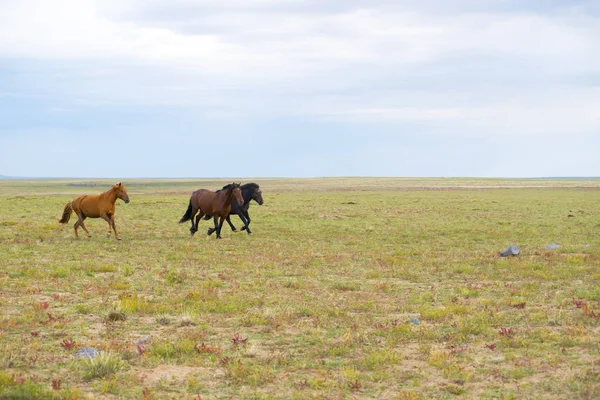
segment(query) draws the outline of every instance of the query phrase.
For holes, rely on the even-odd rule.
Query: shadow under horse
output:
[[[114,222],[115,208],[115,203],[117,199],[122,199],[126,204],[130,201],[125,186],[119,183],[106,192],[95,195],[83,195],[66,204],[63,213],[62,218],[58,221],[63,224],[67,224],[73,211],[78,216],[78,220],[74,225],[75,235],[78,239],[78,228],[82,227],[88,237],[92,237],[84,224],[85,218],[103,218],[109,225],[107,237],[111,236],[111,228],[113,229],[117,240],[122,240],[119,236]]]
[[[198,232],[198,226],[200,219],[206,215],[214,218],[215,231],[217,232],[217,239],[221,239],[220,231],[224,221],[230,212],[232,204],[234,200],[240,205],[244,204],[239,183],[233,183],[225,186],[223,189],[216,192],[204,189],[200,189],[192,193],[187,211],[178,223],[183,223],[190,220],[192,225],[190,229],[191,236]]]
[[[244,225],[240,230],[245,230],[248,234],[252,233],[249,227],[251,220],[248,212],[251,200],[255,200],[259,205],[263,204],[262,192],[258,184],[254,183],[248,183],[240,186],[244,203],[241,205],[232,202],[230,214],[225,218],[233,232],[238,231],[231,221],[231,215],[238,215]],[[216,230],[213,228],[209,228],[208,235],[210,235]],[[205,220],[210,219],[209,215],[204,217]]]

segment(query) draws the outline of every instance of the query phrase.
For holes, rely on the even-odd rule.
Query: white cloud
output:
[[[372,123],[417,123],[426,125],[449,124],[448,135],[506,134],[539,136],[585,134],[598,128],[598,91],[570,81],[600,72],[600,20],[573,9],[560,15],[528,12],[471,12],[467,9],[433,15],[421,9],[371,4],[371,8],[322,9],[310,10],[315,4],[297,1],[160,1],[22,0],[0,4],[0,58],[29,59],[33,62],[58,61],[69,75],[60,86],[53,83],[50,69],[47,82],[37,82],[59,91],[56,96],[69,97],[73,103],[174,105],[212,109],[213,115],[280,116],[300,116]],[[455,80],[465,84],[449,86]],[[54,108],[69,108],[72,103]]]

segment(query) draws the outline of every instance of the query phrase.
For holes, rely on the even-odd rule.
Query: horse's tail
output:
[[[72,211],[73,211],[72,206],[72,202],[68,202],[65,206],[62,217],[59,221],[59,223],[65,224],[69,222]]]
[[[189,205],[186,212],[180,220],[179,223],[183,223],[192,219],[192,200],[190,199]]]

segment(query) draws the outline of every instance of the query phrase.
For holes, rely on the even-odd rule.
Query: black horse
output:
[[[244,201],[243,205],[240,205],[236,202],[232,202],[230,213],[226,218],[226,219],[233,232],[237,231],[236,227],[231,223],[230,216],[234,214],[238,215],[244,224],[241,230],[246,230],[248,234],[252,233],[249,227],[251,220],[248,211],[251,199],[255,201],[261,206],[263,203],[262,192],[258,184],[254,183],[248,183],[240,186],[242,192],[242,196]],[[208,235],[211,235],[215,230],[215,228],[208,228]],[[211,217],[204,217],[204,219],[208,219]],[[221,190],[226,189],[225,185]]]

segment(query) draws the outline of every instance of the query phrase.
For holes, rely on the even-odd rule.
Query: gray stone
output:
[[[500,256],[503,257],[511,256],[515,256],[520,254],[520,248],[515,245],[511,244],[508,248],[508,249],[503,252],[500,253]]]
[[[419,325],[420,322],[418,318],[412,317],[414,318],[411,318],[410,322],[415,325]]]
[[[134,342],[135,345],[140,345],[145,343],[152,339],[150,338],[152,337],[148,336],[139,339]]]
[[[545,246],[546,249],[557,249],[562,248],[562,246],[558,244],[552,243]]]
[[[86,348],[88,347],[78,350],[75,354],[76,357],[88,357],[93,359],[94,358],[99,354],[99,350],[98,350],[94,348]]]

